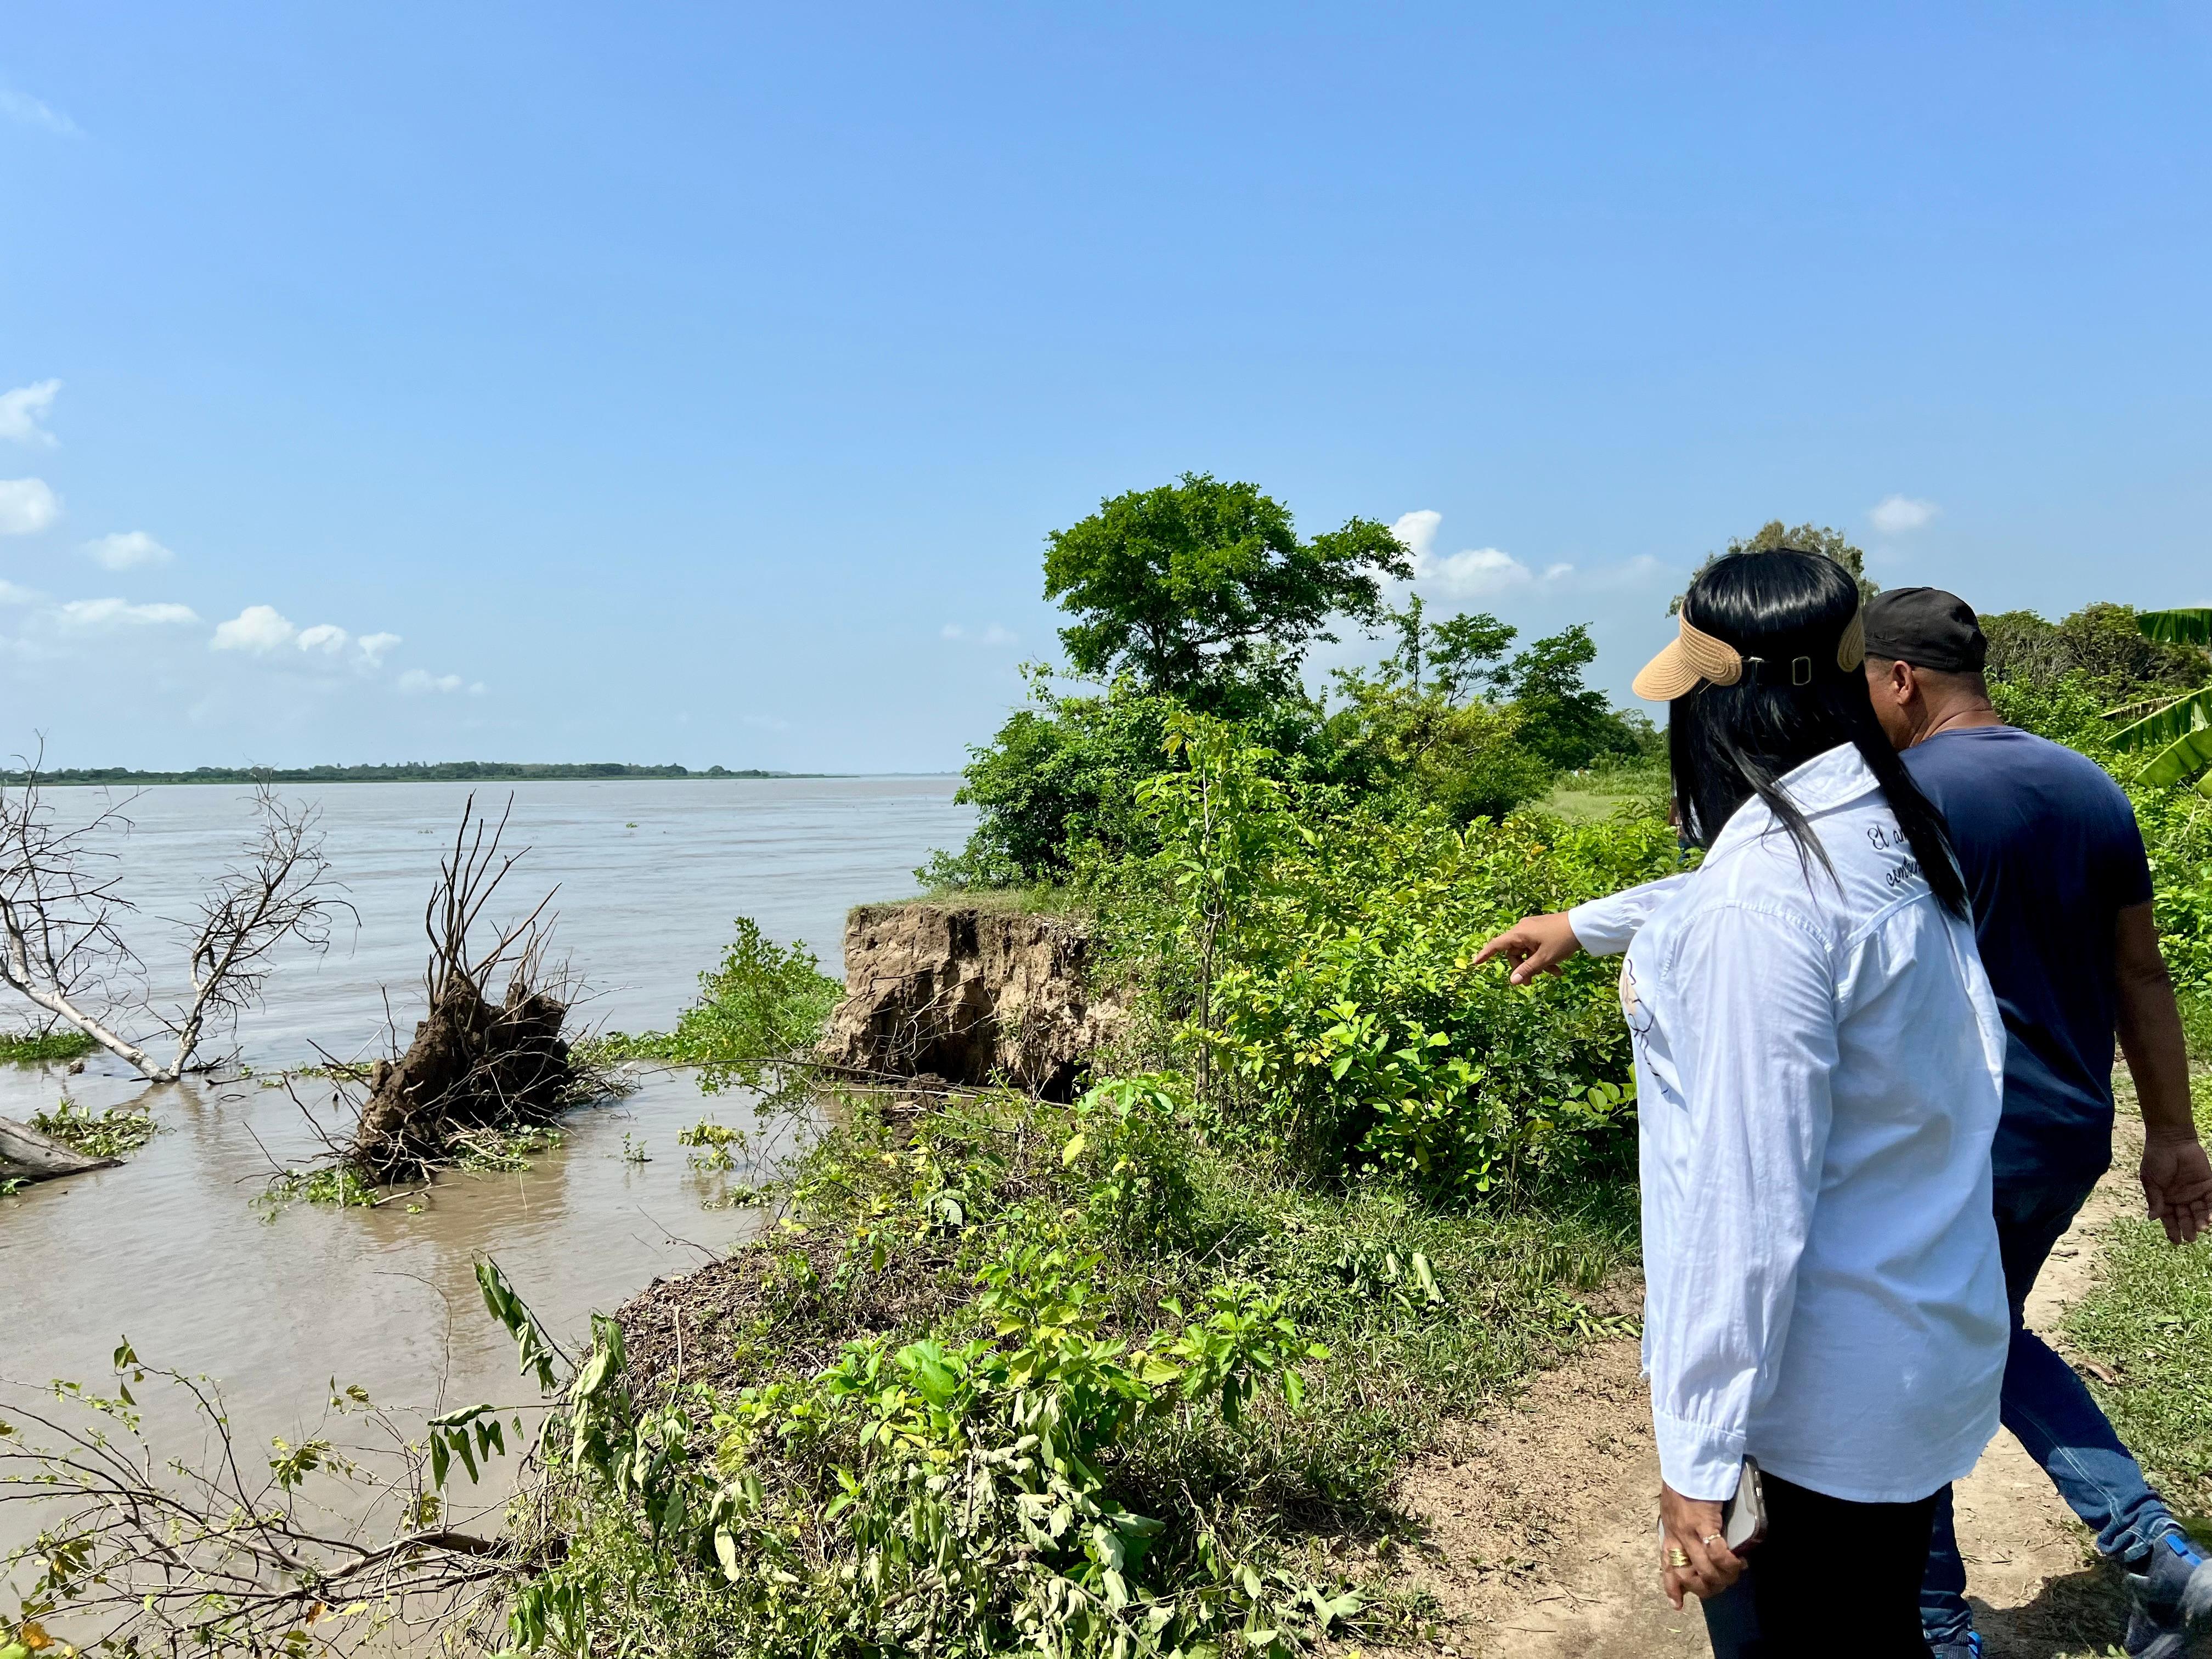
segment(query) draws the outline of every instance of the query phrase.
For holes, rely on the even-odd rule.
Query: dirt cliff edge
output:
[[[1120,1030],[1125,1011],[1111,995],[1095,994],[1090,980],[1095,951],[1089,925],[1080,918],[981,907],[920,902],[860,907],[849,914],[844,940],[847,993],[830,1020],[821,1053],[830,1064],[856,1073],[896,1077],[933,1076],[960,1085],[1001,1080],[1052,1099],[1072,1098],[1094,1050]]]

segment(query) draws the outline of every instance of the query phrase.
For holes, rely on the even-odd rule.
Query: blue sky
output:
[[[0,749],[45,732],[54,763],[160,766],[477,757],[871,769],[949,769],[1022,694],[1016,664],[1054,649],[1038,571],[1043,536],[1115,493],[1194,469],[1255,481],[1319,530],[1356,514],[1406,524],[1432,603],[1492,610],[1533,631],[1589,621],[1615,692],[1667,633],[1663,604],[1699,556],[1771,517],[1831,522],[1868,546],[1881,580],[1950,585],[1986,609],[2205,602],[2211,501],[2212,9],[2174,7],[1316,7],[35,6],[6,0],[0,33]]]

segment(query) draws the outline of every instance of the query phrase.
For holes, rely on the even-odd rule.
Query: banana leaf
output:
[[[2190,731],[2153,757],[2138,775],[2138,781],[2151,787],[2180,784],[2212,765],[2212,727]]]
[[[2208,686],[2173,700],[2143,718],[2112,733],[2114,746],[2125,751],[2165,746],[2212,725],[2212,686]]]
[[[2136,619],[2140,632],[2147,638],[2163,642],[2212,646],[2212,608],[2183,608],[2137,613]]]

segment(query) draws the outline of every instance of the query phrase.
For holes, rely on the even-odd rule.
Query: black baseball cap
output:
[[[1931,586],[1911,586],[1884,591],[1864,607],[1865,651],[1868,656],[1907,662],[1917,667],[1940,672],[1981,672],[1986,661],[1988,645],[1973,610],[1957,595]]]

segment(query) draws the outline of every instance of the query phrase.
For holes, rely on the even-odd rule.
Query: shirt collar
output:
[[[1847,741],[1804,763],[1777,781],[1780,791],[1808,818],[1847,805],[1881,787],[1856,746]],[[1778,823],[1770,808],[1755,795],[1747,799],[1723,827],[1707,854],[1708,864],[1772,830]]]

